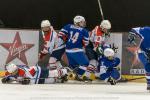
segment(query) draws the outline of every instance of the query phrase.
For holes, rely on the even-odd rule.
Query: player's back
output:
[[[41,69],[37,66],[31,66],[31,67],[24,65],[17,65],[18,67],[18,74],[19,76],[32,78],[36,76],[37,72],[41,71],[39,70]]]
[[[139,36],[140,36],[141,40],[142,40],[140,46],[141,50],[145,51],[150,50],[150,40],[149,42],[150,38],[150,27],[138,27],[136,28],[132,28],[131,32],[135,33],[136,34]]]
[[[67,38],[66,45],[66,49],[78,49],[76,48],[81,49],[82,49],[84,45],[88,45],[85,43],[88,43],[89,39],[89,35],[87,30],[81,27],[76,27],[76,26],[72,24],[69,24],[64,27],[63,28],[61,31],[66,34]],[[63,31],[64,30],[66,31]],[[83,44],[84,43],[86,44]]]
[[[29,67],[25,65],[17,65],[18,69],[18,75],[22,77],[25,77],[26,75],[29,71]]]
[[[145,51],[150,50],[150,27],[144,27],[139,30],[141,31],[139,31],[143,38],[143,40],[140,47],[141,47],[141,49]]]

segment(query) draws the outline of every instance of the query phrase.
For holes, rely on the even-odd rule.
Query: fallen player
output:
[[[61,82],[67,81],[67,69],[64,68],[60,69],[50,70],[46,68],[44,69],[38,66],[31,66],[31,67],[24,65],[16,65],[11,63],[11,64],[6,65],[6,73],[4,77],[3,77],[1,81],[6,84],[7,83],[13,83],[14,81],[18,83],[25,84],[48,84],[52,83]]]

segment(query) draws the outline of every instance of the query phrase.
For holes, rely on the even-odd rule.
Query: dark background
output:
[[[71,23],[74,16],[78,14],[82,15],[86,18],[87,22],[87,26],[90,30],[95,27],[94,26],[99,24],[102,19],[99,10],[97,0],[0,0],[0,18],[3,22],[4,23],[6,28],[26,28],[35,29],[40,28],[40,24],[41,20],[45,19],[49,19],[54,27],[55,29],[59,29],[66,24]],[[101,2],[105,18],[105,19],[109,19],[112,23],[112,31],[128,31],[131,27],[140,26],[150,25],[150,0],[101,0]]]

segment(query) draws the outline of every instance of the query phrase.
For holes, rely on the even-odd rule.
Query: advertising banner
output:
[[[38,31],[24,30],[0,30],[0,61],[0,70],[4,70],[6,64],[12,63],[19,64],[17,65],[21,64],[30,65],[28,66],[35,65],[37,63],[38,59],[38,53],[39,37],[39,33]]]

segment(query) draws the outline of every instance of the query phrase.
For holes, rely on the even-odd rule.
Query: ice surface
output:
[[[150,100],[150,94],[146,89],[146,84],[144,83],[118,83],[117,85],[113,86],[106,84],[64,84],[54,84],[28,85],[10,84],[1,84],[0,82],[0,100],[148,100],[148,99]]]

